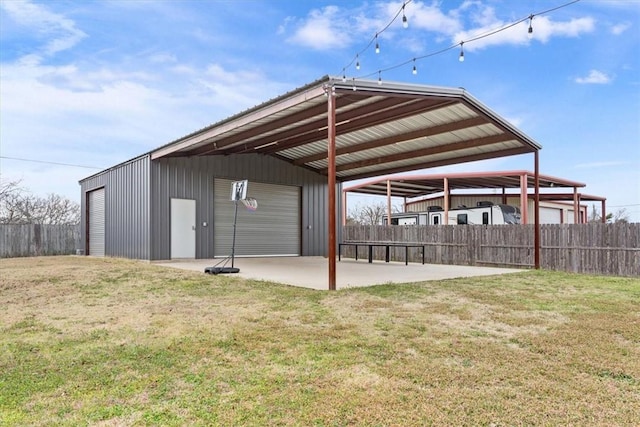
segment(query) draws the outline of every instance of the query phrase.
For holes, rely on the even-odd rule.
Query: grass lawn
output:
[[[290,425],[294,426],[393,425],[576,425],[640,425],[640,279],[600,277],[536,271],[498,276],[362,288],[327,292],[171,269],[135,261],[78,257],[0,259],[0,425]]]

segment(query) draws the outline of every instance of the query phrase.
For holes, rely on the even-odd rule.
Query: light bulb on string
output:
[[[529,16],[530,24],[528,30],[528,37],[531,38],[533,37],[533,33],[532,22],[534,16],[533,14]]]
[[[417,72],[416,61],[414,57],[413,62],[413,66],[412,73],[413,75],[417,75]]]
[[[378,54],[380,53],[380,47],[378,41],[378,34],[376,34],[375,38],[376,42],[375,49],[375,53]]]
[[[360,67],[359,56],[357,53],[356,58],[356,69],[359,70],[360,70]]]
[[[346,82],[346,73],[344,68],[343,69],[342,81],[345,82]]]
[[[465,59],[464,56],[463,46],[464,42],[463,41],[459,43],[461,48],[460,52],[459,59],[460,62],[464,62]]]
[[[405,14],[405,5],[407,4],[403,4],[402,9],[403,15],[402,20],[402,24],[405,29],[408,28],[409,24],[408,25],[408,20]]]
[[[355,76],[352,81],[352,90],[355,91],[356,91]]]
[[[382,85],[381,72],[382,71],[378,71],[378,85],[380,86]]]

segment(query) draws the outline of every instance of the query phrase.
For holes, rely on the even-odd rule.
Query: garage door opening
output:
[[[259,207],[254,211],[246,209],[241,203],[238,207],[238,213],[236,231],[235,256],[299,256],[301,251],[301,195],[300,187],[261,183],[249,181],[247,195],[256,199]],[[214,183],[214,241],[216,257],[224,257],[231,254],[233,234],[234,208],[234,202],[230,200],[231,189],[233,180],[215,178]]]

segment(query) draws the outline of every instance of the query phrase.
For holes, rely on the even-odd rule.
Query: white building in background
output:
[[[401,213],[391,213],[391,197],[401,198],[403,202],[403,212],[407,214],[421,212],[425,218],[431,218],[433,212],[442,211],[442,220],[437,223],[465,223],[454,221],[449,214],[456,215],[460,208],[477,211],[480,206],[507,205],[516,208],[520,214],[520,224],[534,224],[536,220],[535,200],[537,187],[539,206],[540,224],[567,224],[588,222],[588,205],[584,202],[595,202],[600,203],[603,221],[606,216],[606,198],[579,193],[578,189],[584,188],[586,184],[565,179],[539,174],[537,181],[534,172],[518,170],[513,171],[462,173],[423,175],[396,175],[383,177],[348,187],[343,189],[344,202],[343,206],[346,212],[346,194],[353,193],[376,195],[386,197],[389,208],[386,217],[391,215],[392,223],[407,224],[415,220],[416,224],[430,224],[435,223],[428,220],[420,221],[421,216],[407,215],[400,221]],[[491,224],[495,222],[484,220],[476,223]]]

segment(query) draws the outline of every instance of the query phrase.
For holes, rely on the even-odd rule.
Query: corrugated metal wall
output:
[[[301,239],[301,187],[250,182],[248,186],[247,196],[256,198],[258,205],[258,209],[254,211],[248,211],[241,202],[239,206],[236,221],[235,255],[299,255]],[[232,253],[235,207],[231,199],[230,191],[233,181],[219,178],[215,178],[214,183],[215,200],[214,219],[215,252],[216,256],[226,256]]]
[[[105,195],[105,256],[112,256],[139,259],[150,259],[150,186],[149,182],[150,170],[150,157],[145,155],[85,179],[81,183],[81,224],[82,246],[85,251],[87,226],[87,192],[104,187]]]
[[[214,177],[235,180],[245,179],[256,182],[300,186],[302,190],[301,222],[302,256],[326,255],[328,226],[327,213],[327,178],[307,170],[269,156],[245,154],[228,156],[204,156],[184,158],[163,158],[151,163],[152,198],[151,213],[151,259],[170,259],[170,198],[196,199],[196,258],[214,258],[214,253]]]

